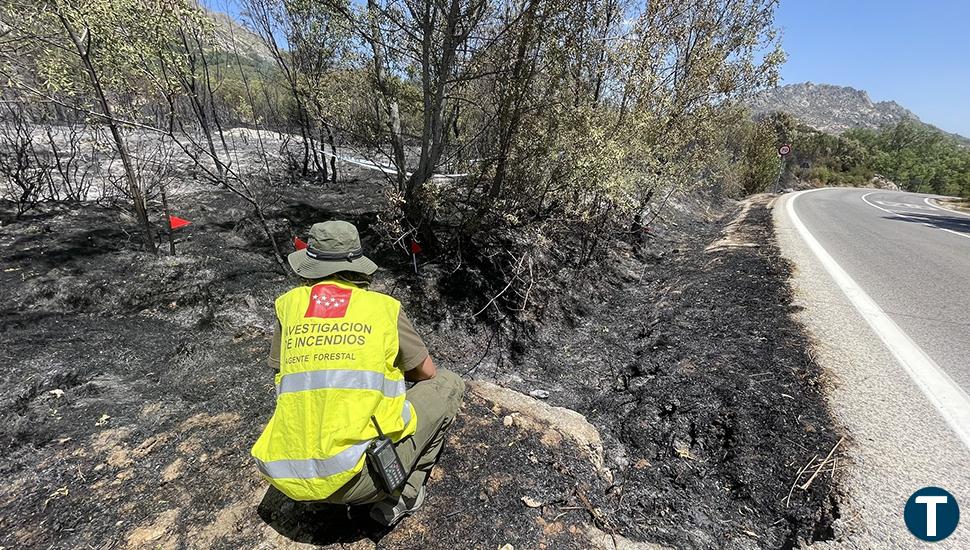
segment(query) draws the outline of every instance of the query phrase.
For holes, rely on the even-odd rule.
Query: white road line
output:
[[[932,197],[928,197],[924,199],[924,203],[933,208],[950,214],[955,214],[970,217],[970,214],[935,205],[931,202],[933,199]]]
[[[951,379],[863,290],[819,243],[800,219],[794,209],[795,200],[802,194],[819,190],[819,189],[796,192],[787,199],[786,210],[788,216],[802,238],[846,296],[928,399],[936,408],[966,448],[970,451],[970,396]]]
[[[870,192],[861,197],[862,201],[868,205],[895,216],[912,219],[927,226],[965,238],[970,238],[970,234],[963,233],[936,226],[926,222],[925,219],[921,219],[915,216],[901,213],[886,209],[870,202],[867,197],[879,192]],[[923,216],[927,216],[926,214],[922,214]]]

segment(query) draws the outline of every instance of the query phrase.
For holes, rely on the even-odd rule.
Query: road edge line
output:
[[[970,451],[970,396],[961,388],[878,306],[820,244],[800,219],[794,209],[795,200],[803,194],[821,190],[813,189],[797,192],[786,198],[785,209],[788,218],[803,240],[852,304],[915,383],[937,410],[966,448]]]
[[[932,197],[927,197],[924,199],[924,203],[933,208],[937,210],[945,212],[949,214],[955,214],[967,217],[970,217],[970,213],[963,212],[952,208],[946,207],[941,205],[938,198]],[[936,201],[937,204],[934,204],[930,201]]]
[[[867,197],[880,192],[881,191],[874,191],[862,195],[861,200],[866,204],[870,206],[893,216],[915,220],[915,222],[930,228],[939,230],[950,233],[957,236],[965,238],[970,238],[970,235],[965,234],[945,228],[936,226],[920,218],[919,216],[912,213],[900,213],[876,205],[867,200]]]

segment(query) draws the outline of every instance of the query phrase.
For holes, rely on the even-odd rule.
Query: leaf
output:
[[[529,496],[524,496],[520,498],[524,504],[531,508],[540,508],[543,504],[535,499]]]
[[[44,502],[42,509],[46,510],[50,502],[55,498],[60,497],[66,496],[70,493],[68,489],[66,486],[59,488],[52,492]]]
[[[692,460],[696,460],[696,458],[692,455],[689,447],[686,443],[679,441],[674,440],[674,450],[676,455],[681,458]]]

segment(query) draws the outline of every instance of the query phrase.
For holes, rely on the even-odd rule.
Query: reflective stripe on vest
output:
[[[380,391],[385,397],[392,398],[406,394],[405,380],[390,380],[380,373],[370,371],[348,370],[318,370],[307,372],[291,373],[282,377],[277,389],[277,396],[286,393],[322,389],[355,389]]]
[[[306,479],[326,477],[337,474],[352,468],[357,464],[371,442],[367,441],[352,446],[337,454],[327,459],[301,459],[280,460],[269,462],[263,462],[258,459],[255,460],[258,469],[266,476],[272,478],[287,478]],[[402,418],[406,424],[410,421],[411,411],[410,403],[405,400],[405,406],[402,411]]]
[[[358,462],[370,444],[369,441],[356,444],[333,456],[325,459],[288,459],[265,462],[256,459],[256,463],[259,470],[268,477],[284,479],[288,478],[307,479],[331,476],[353,468]]]
[[[412,405],[406,401],[404,373],[395,365],[399,344],[397,328],[400,304],[391,297],[338,281],[327,280],[315,285],[294,288],[276,299],[276,312],[281,327],[280,370],[276,377],[277,402],[275,412],[251,450],[258,470],[272,484],[291,499],[302,501],[323,501],[354,478],[365,466],[364,454],[367,447],[378,435],[370,417],[376,418],[383,432],[395,443],[415,433],[419,419]]]

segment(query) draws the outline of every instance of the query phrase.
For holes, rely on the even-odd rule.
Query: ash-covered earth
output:
[[[378,242],[374,229],[381,204],[380,184],[360,179],[335,187],[291,186],[267,213],[283,244],[315,222],[339,217],[357,223],[381,270],[376,287],[401,299],[440,366],[523,393],[546,390],[549,399],[507,399],[474,383],[434,476],[425,508],[389,532],[368,522],[366,511],[291,502],[260,480],[247,451],[273,409],[272,373],[265,363],[273,321],[271,301],[295,282],[279,269],[249,210],[219,191],[196,190],[172,198],[174,211],[194,224],[180,231],[176,257],[142,252],[125,211],[103,206],[46,205],[17,220],[4,205],[0,233],[0,366],[0,455],[0,546],[9,548],[280,547],[306,545],[401,548],[591,548],[636,547],[634,541],[689,548],[786,548],[831,537],[839,511],[833,473],[822,473],[804,490],[794,486],[800,470],[816,456],[830,452],[838,437],[823,400],[823,377],[801,328],[791,319],[790,266],[778,255],[765,200],[754,201],[735,219],[740,206],[726,205],[701,214],[677,213],[636,244],[616,243],[608,261],[588,272],[561,271],[530,315],[501,315],[493,308],[474,316],[491,296],[461,294],[461,288],[502,288],[496,281],[468,281],[475,273],[457,272],[439,258],[422,258],[419,277],[401,248]],[[584,415],[599,440],[592,443],[558,420],[569,416],[560,406]]]

